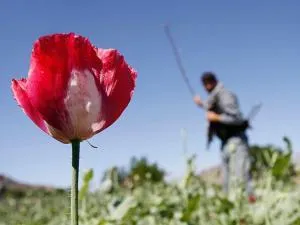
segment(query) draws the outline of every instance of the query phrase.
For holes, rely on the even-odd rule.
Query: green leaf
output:
[[[188,199],[188,201],[187,206],[183,212],[183,216],[182,216],[181,220],[185,222],[189,222],[190,221],[193,214],[199,207],[200,199],[200,194],[198,194]]]
[[[84,174],[83,179],[83,183],[82,187],[79,192],[79,199],[82,200],[83,200],[87,193],[89,188],[89,184],[93,177],[93,169],[90,169]]]

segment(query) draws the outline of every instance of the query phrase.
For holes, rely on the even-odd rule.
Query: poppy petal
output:
[[[104,109],[103,110],[106,115],[99,123],[98,129],[97,133],[108,127],[112,124],[117,120],[128,105],[130,101],[134,91],[137,73],[131,66],[126,63],[124,56],[120,54],[120,52],[114,49],[103,49],[97,48],[98,57],[102,60],[103,66],[101,72],[99,76],[100,85],[104,93],[105,99],[105,104],[103,104]]]
[[[41,37],[34,45],[31,59],[27,91],[29,97],[34,107],[38,110],[45,121],[54,128],[61,131],[70,138],[75,135],[76,131],[74,129],[70,113],[66,107],[66,100],[70,85],[70,80],[75,74],[77,75],[89,73],[94,74],[94,72],[100,73],[102,66],[102,62],[97,56],[95,49],[91,44],[88,39],[71,33],[69,34],[55,34]]]

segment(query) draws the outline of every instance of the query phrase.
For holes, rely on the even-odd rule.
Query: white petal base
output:
[[[90,71],[86,70],[82,71],[73,70],[71,74],[66,97],[65,96],[64,103],[70,119],[70,123],[66,125],[63,129],[67,137],[64,138],[71,140],[77,139],[82,140],[88,139],[93,136],[94,132],[98,129],[99,125],[99,120],[101,117],[101,111],[102,97],[96,85],[95,79],[93,75]],[[48,125],[49,132],[52,136],[59,137],[63,139],[57,130],[52,127]]]

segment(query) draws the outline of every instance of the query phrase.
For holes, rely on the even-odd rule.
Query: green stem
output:
[[[79,165],[80,145],[80,141],[76,140],[72,141],[72,178],[71,197],[71,225],[78,225],[78,183],[79,169]]]

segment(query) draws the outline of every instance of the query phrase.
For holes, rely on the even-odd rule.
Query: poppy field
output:
[[[258,199],[256,203],[250,205],[243,194],[242,185],[233,182],[231,191],[228,197],[223,196],[220,185],[210,184],[196,174],[195,155],[186,159],[186,172],[184,177],[178,180],[154,182],[146,179],[138,185],[133,184],[121,185],[118,181],[118,174],[111,169],[105,178],[96,190],[90,191],[89,184],[94,179],[92,170],[86,171],[83,177],[83,183],[79,190],[79,224],[84,225],[183,225],[231,225],[240,224],[263,225],[300,225],[300,186],[286,179],[283,173],[281,177],[275,175],[274,167],[280,165],[283,172],[283,161],[288,155],[280,155],[275,152],[269,160],[273,162],[273,168],[265,169],[259,176],[263,179],[256,179],[255,188]],[[50,192],[34,191],[25,193],[17,198],[7,194],[0,204],[0,225],[56,225],[69,224],[70,212],[70,190],[57,190]]]

